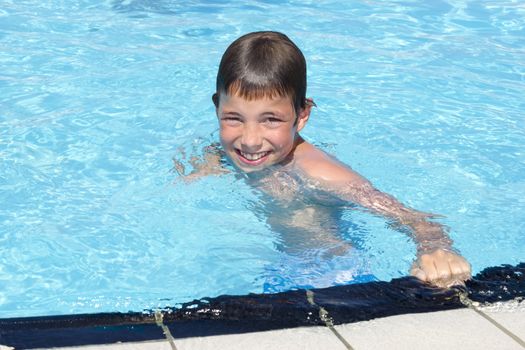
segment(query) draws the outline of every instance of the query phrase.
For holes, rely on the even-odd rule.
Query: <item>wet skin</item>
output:
[[[220,128],[220,141],[226,156],[234,166],[243,172],[256,175],[275,166],[292,163],[295,170],[317,184],[318,188],[334,195],[342,200],[357,204],[410,230],[417,247],[417,257],[411,272],[414,276],[438,286],[445,287],[461,283],[470,277],[470,266],[466,260],[451,249],[452,243],[446,232],[446,228],[435,221],[431,221],[434,215],[420,212],[405,206],[393,197],[374,188],[370,182],[347,166],[302,139],[298,133],[305,127],[310,114],[311,104],[306,104],[306,108],[299,111],[294,110],[291,99],[287,97],[268,97],[252,100],[247,100],[237,95],[220,94],[216,111]],[[209,168],[217,168],[215,163]],[[207,170],[203,167],[203,174]]]
[[[220,140],[227,157],[239,169],[248,173],[258,171],[283,162],[289,157],[300,139],[298,133],[305,125],[309,115],[309,110],[303,110],[297,116],[289,98],[281,97],[271,99],[267,98],[248,101],[241,97],[221,94],[217,111],[220,127]]]

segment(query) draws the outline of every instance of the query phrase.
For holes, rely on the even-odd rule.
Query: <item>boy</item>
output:
[[[305,188],[313,187],[339,200],[356,204],[393,221],[397,225],[410,231],[417,245],[417,258],[410,273],[423,281],[444,287],[460,284],[470,277],[470,266],[465,259],[452,250],[450,241],[442,225],[428,220],[433,216],[406,207],[394,198],[374,188],[371,183],[347,166],[305,141],[299,134],[308,121],[314,101],[306,97],[306,64],[303,54],[286,35],[275,32],[254,32],[240,37],[229,46],[222,58],[217,77],[216,92],[213,97],[220,128],[220,141],[223,155],[255,185],[280,200],[303,194]],[[198,177],[206,174],[221,173],[225,171],[217,153],[208,152],[203,163],[193,162],[194,170],[187,178]],[[288,216],[288,225],[300,228],[303,220],[317,221],[316,214],[309,208],[312,215],[294,212]],[[175,164],[180,171],[181,165]]]

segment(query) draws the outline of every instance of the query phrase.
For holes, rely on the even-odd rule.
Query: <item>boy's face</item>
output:
[[[299,132],[307,122],[310,111],[310,106],[296,114],[290,97],[264,98],[250,101],[238,96],[233,96],[222,93],[220,97],[217,109],[217,115],[219,120],[221,144],[228,157],[236,167],[246,172],[257,171],[282,162],[293,151]]]

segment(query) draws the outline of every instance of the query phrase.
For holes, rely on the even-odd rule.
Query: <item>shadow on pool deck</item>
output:
[[[370,320],[376,318],[411,313],[416,313],[465,308],[465,300],[480,302],[493,302],[525,297],[525,262],[514,266],[507,265],[487,268],[467,283],[466,288],[439,289],[427,285],[412,277],[405,277],[386,282],[373,282],[308,290],[296,290],[273,294],[253,294],[242,296],[222,296],[197,300],[185,304],[180,308],[170,308],[154,311],[122,313],[108,313],[18,318],[0,319],[0,344],[23,349],[101,344],[165,339],[164,332],[169,331],[175,339],[203,336],[252,332],[306,326],[327,326]]]

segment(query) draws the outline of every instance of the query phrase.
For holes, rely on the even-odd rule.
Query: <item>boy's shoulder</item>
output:
[[[346,184],[350,183],[355,184],[364,184],[368,181],[349,167],[332,156],[305,141],[297,146],[294,156],[294,162],[296,166],[310,178],[326,183],[341,184]]]

